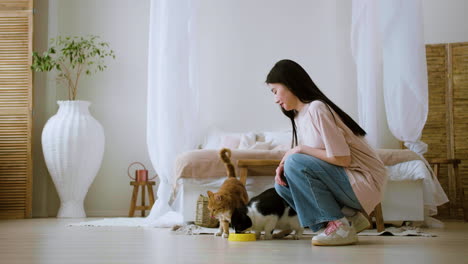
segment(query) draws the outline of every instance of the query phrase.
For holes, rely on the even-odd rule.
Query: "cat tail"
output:
[[[223,161],[226,167],[228,177],[236,177],[235,170],[230,158],[231,156],[231,150],[227,148],[222,148],[219,153],[222,161]]]

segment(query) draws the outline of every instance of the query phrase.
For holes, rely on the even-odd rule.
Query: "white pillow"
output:
[[[237,135],[224,135],[221,137],[221,141],[220,148],[225,148],[236,149],[239,147],[241,139],[241,137]]]
[[[255,142],[255,144],[248,149],[266,150],[269,150],[271,147],[271,141],[266,141],[268,142]]]
[[[219,149],[219,147],[221,143],[221,133],[219,130],[215,129],[216,130],[211,130],[208,134],[205,139],[205,141],[202,147],[204,149]]]
[[[289,131],[275,131],[263,132],[264,137],[265,141],[271,141],[271,145],[273,148],[279,145],[283,145],[290,146],[291,144],[292,135],[292,131],[288,130]]]
[[[248,132],[248,133],[243,134],[240,136],[240,140],[239,149],[248,149],[254,145],[256,140],[256,134],[252,132]]]
[[[223,147],[234,149],[239,148],[243,143],[243,147],[249,147],[255,143],[255,134],[252,132],[243,133],[227,132],[223,131],[219,129],[214,129],[209,132],[207,137],[205,138],[205,142],[202,146],[203,149],[219,149]],[[244,142],[240,141],[244,135]]]

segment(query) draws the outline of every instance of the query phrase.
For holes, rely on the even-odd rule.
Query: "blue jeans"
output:
[[[333,165],[317,158],[304,154],[292,154],[286,159],[284,167],[284,175],[288,185],[286,186],[275,184],[275,188],[278,194],[297,212],[300,222],[303,227],[309,227],[315,232],[324,226],[327,222],[343,218],[342,207],[347,206],[359,210],[362,208],[352,189],[347,175],[343,167]]]

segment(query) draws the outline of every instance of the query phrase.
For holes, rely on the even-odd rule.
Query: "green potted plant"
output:
[[[59,37],[51,39],[49,49],[41,55],[36,52],[32,53],[33,61],[31,70],[42,72],[57,71],[57,83],[68,88],[68,101],[58,101],[59,111],[47,121],[42,133],[42,145],[45,161],[50,174],[56,187],[61,201],[61,205],[57,217],[86,217],[83,203],[89,187],[96,176],[102,162],[105,140],[104,131],[100,123],[92,117],[89,111],[90,102],[76,100],[77,92],[80,79],[83,75],[90,75],[106,69],[105,59],[109,57],[115,58],[114,52],[110,49],[108,43],[99,41],[97,36],[77,37]]]
[[[58,84],[65,85],[68,89],[68,100],[76,100],[77,91],[80,78],[83,74],[90,75],[106,69],[107,67],[104,62],[107,57],[115,58],[114,50],[109,49],[108,42],[99,42],[97,36],[77,37],[59,37],[50,40],[50,48],[41,55],[37,52],[33,52],[33,63],[30,68],[37,72],[46,72],[54,70],[58,71],[57,80]]]

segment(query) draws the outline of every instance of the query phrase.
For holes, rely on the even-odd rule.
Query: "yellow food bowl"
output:
[[[230,233],[228,239],[230,241],[236,241],[245,242],[252,241],[256,241],[256,236],[254,233],[238,234],[234,233]]]

